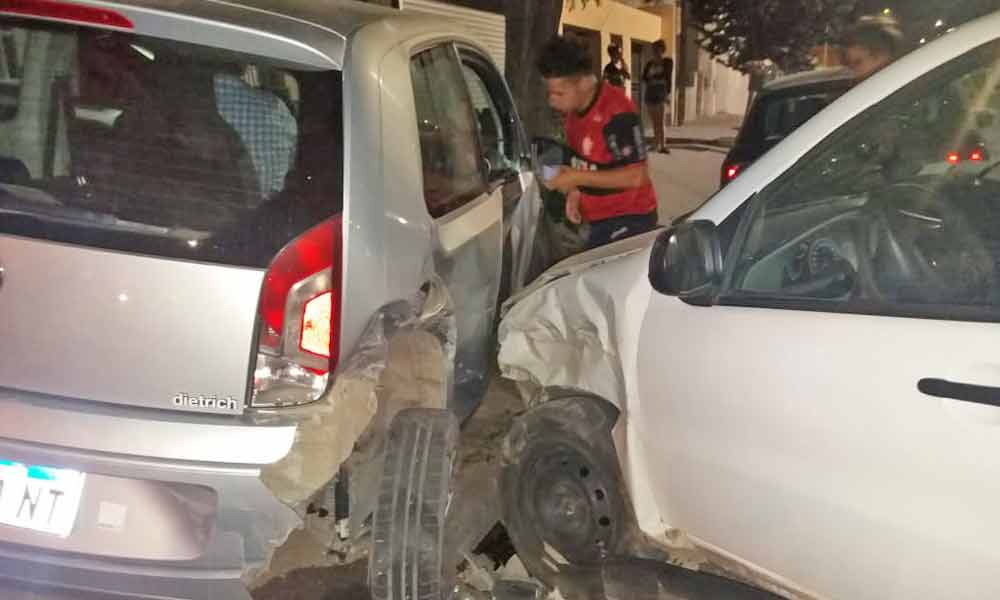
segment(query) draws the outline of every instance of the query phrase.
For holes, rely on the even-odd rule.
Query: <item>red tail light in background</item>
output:
[[[723,163],[721,177],[721,182],[723,186],[735,179],[741,172],[745,166],[743,163]]]
[[[133,29],[133,23],[126,17],[116,12],[102,8],[73,3],[50,0],[0,0],[0,14],[9,14],[39,17],[56,20],[126,29]]]
[[[950,164],[954,165],[958,164],[961,160],[960,155],[956,152],[952,152],[947,155],[946,159]]]
[[[978,162],[983,160],[983,153],[980,151],[973,151],[970,155],[970,160]]]
[[[315,401],[325,391],[329,372],[333,371],[339,358],[339,334],[341,293],[342,219],[338,216],[312,228],[288,244],[274,259],[264,279],[259,308],[260,328],[259,343],[251,404],[255,406],[275,406],[296,405]]]

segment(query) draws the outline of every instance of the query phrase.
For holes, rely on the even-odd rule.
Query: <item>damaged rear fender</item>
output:
[[[451,301],[442,287],[430,285],[409,299],[385,306],[373,317],[351,355],[342,362],[328,390],[319,401],[307,406],[258,413],[255,417],[259,422],[292,420],[298,425],[290,451],[280,460],[262,469],[259,478],[275,497],[298,515],[300,521],[274,542],[274,548],[282,545],[293,530],[301,526],[304,519],[324,551],[357,558],[351,547],[364,533],[367,518],[374,509],[385,435],[393,418],[399,411],[409,408],[447,408],[451,400],[456,332]],[[334,497],[333,486],[338,477],[350,480],[349,526],[341,531],[351,532],[344,540],[336,537],[334,519],[324,519],[314,527],[315,515],[309,512],[310,506]],[[269,569],[244,576],[258,586],[270,578]]]

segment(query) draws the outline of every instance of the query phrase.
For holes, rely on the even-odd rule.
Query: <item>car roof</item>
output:
[[[372,4],[350,0],[254,0],[115,0],[115,4],[119,4],[183,14],[199,15],[203,12],[203,5],[213,6],[215,10],[244,16],[247,26],[258,23],[261,15],[270,15],[284,18],[321,28],[346,38],[355,30],[369,23],[394,15],[398,15],[400,11]]]
[[[779,78],[763,85],[762,92],[774,92],[826,83],[850,83],[854,77],[848,69],[837,67],[838,68],[824,68],[801,72]]]
[[[80,0],[96,9],[113,11],[126,18],[130,25],[126,29],[138,34],[224,48],[268,57],[314,68],[343,68],[349,39],[366,26],[382,22],[386,31],[379,39],[383,51],[404,38],[431,32],[468,37],[444,20],[409,15],[403,11],[349,0],[189,0]],[[76,19],[55,13],[24,11],[16,6],[6,9],[0,6],[0,14],[50,21],[78,23]],[[86,26],[122,29],[109,25],[97,24],[85,19]],[[54,0],[53,7],[63,3],[77,5],[77,0]]]

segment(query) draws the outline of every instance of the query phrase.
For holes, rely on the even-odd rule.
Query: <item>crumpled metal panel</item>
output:
[[[379,427],[387,424],[392,416],[383,410],[387,395],[393,395],[393,405],[419,402],[422,406],[447,407],[450,399],[456,339],[454,316],[449,298],[441,286],[431,286],[427,291],[383,308],[371,321],[352,355],[342,362],[331,388],[318,402],[301,408],[258,413],[258,421],[295,419],[298,423],[296,438],[291,449],[283,459],[262,469],[259,477],[277,499],[295,511],[300,521],[289,527],[276,546],[283,544],[292,530],[301,525],[309,504],[336,476],[342,465],[355,454],[360,440],[376,435]],[[266,568],[245,578],[257,585],[269,577]],[[352,489],[351,506],[368,504],[364,498],[356,498]],[[420,351],[429,348],[428,340],[433,340],[434,352]],[[419,361],[434,361],[433,368]],[[323,558],[317,553],[316,560]]]
[[[356,443],[377,413],[379,385],[388,359],[390,340],[402,332],[411,330],[431,333],[440,341],[446,366],[452,363],[455,350],[454,316],[447,298],[435,297],[433,291],[430,295],[422,293],[407,301],[402,301],[386,307],[373,318],[352,355],[342,364],[329,391],[315,404],[291,412],[274,412],[276,418],[301,418],[292,448],[283,459],[262,469],[261,478],[281,501],[304,515],[304,503],[322,489],[336,474],[340,466],[351,454]],[[448,394],[449,382],[445,381],[441,393]]]
[[[552,387],[572,388],[596,394],[622,408],[627,397],[625,371],[634,362],[629,356],[636,343],[622,347],[622,339],[635,339],[624,335],[623,328],[638,327],[648,296],[649,285],[645,280],[648,261],[648,248],[656,234],[647,234],[604,247],[566,260],[546,272],[533,284],[511,299],[505,307],[507,311],[498,331],[500,346],[498,360],[502,376],[518,382],[529,397],[540,389]]]
[[[539,185],[533,173],[521,173],[520,179],[523,191],[521,200],[510,217],[511,228],[509,234],[513,253],[511,278],[512,284],[511,293],[515,294],[525,287],[529,283],[539,225],[539,221],[542,217],[542,202]]]

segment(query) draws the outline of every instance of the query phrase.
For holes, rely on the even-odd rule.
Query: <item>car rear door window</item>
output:
[[[248,266],[263,266],[292,238],[342,208],[341,73],[309,70],[260,57],[162,39],[86,28],[3,19],[0,35],[0,171],[0,232],[70,243],[175,258]]]
[[[479,137],[483,150],[491,182],[506,179],[518,172],[524,145],[519,123],[513,101],[501,76],[487,60],[474,51],[464,49],[461,51],[463,72],[470,92],[471,100],[475,111]]]
[[[742,232],[728,258],[729,284],[723,302],[821,310],[995,321],[1000,313],[1000,166],[981,113],[996,101],[1000,63],[991,44],[932,71],[848,122],[755,198]]]
[[[483,155],[478,142],[478,128],[474,109],[455,46],[448,44],[418,53],[411,61],[411,71],[421,152],[424,195],[428,211],[432,217],[440,217],[462,206],[485,191],[486,183]]]

